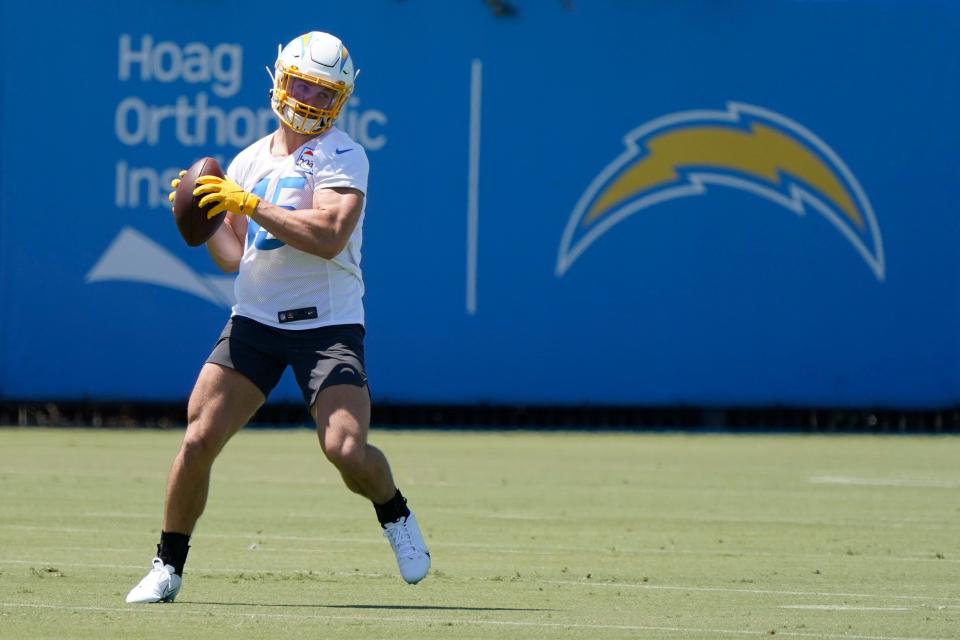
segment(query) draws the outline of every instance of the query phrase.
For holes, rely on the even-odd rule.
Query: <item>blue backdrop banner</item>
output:
[[[374,400],[419,403],[493,403],[942,407],[960,402],[958,279],[960,5],[948,1],[747,1],[553,2],[515,0],[517,16],[498,19],[483,2],[365,0],[323,4],[306,19],[249,0],[147,3],[119,13],[112,2],[3,3],[0,187],[0,399],[183,400],[230,312],[233,278],[218,271],[203,248],[187,248],[177,233],[166,199],[170,178],[202,155],[224,162],[276,126],[267,95],[278,44],[309,30],[327,30],[343,38],[362,73],[339,124],[367,149],[371,166],[364,244],[369,372]],[[286,378],[272,399],[299,402],[299,391]]]

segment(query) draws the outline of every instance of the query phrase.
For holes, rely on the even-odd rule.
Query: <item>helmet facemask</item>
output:
[[[291,129],[304,134],[318,134],[330,128],[335,122],[352,91],[352,87],[341,81],[335,82],[302,72],[295,66],[286,66],[279,60],[275,69],[274,86],[271,103],[273,110]]]

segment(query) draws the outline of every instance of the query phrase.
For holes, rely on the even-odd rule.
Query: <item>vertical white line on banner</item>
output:
[[[474,58],[471,67],[469,145],[467,223],[466,308],[468,314],[472,315],[476,313],[477,305],[477,276],[479,217],[479,175],[482,81],[482,61]]]

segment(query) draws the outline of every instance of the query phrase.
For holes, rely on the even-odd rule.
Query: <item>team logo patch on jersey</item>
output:
[[[870,201],[859,182],[840,157],[820,138],[798,123],[782,115],[760,107],[739,103],[728,103],[726,111],[683,111],[662,116],[628,133],[624,141],[626,149],[593,180],[576,204],[560,242],[556,272],[561,277],[592,243],[630,215],[682,198],[703,197],[717,187],[747,192],[801,216],[811,210],[821,215],[850,243],[880,282],[885,279],[885,262],[881,232]]]
[[[295,160],[295,164],[296,166],[306,170],[314,170],[314,151],[309,148],[305,148],[300,152]]]

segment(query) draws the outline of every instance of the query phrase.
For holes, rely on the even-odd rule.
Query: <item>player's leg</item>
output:
[[[397,491],[387,459],[381,451],[367,442],[367,435],[370,416],[370,400],[366,387],[339,384],[326,387],[319,392],[311,409],[322,449],[327,458],[340,472],[345,484],[350,490],[367,498],[376,504],[383,504],[390,500]]]
[[[190,535],[205,506],[209,489],[210,473],[214,460],[230,438],[246,424],[266,399],[262,391],[244,375],[221,365],[206,362],[202,369],[188,403],[188,427],[169,473],[162,530]]]
[[[321,389],[311,409],[322,448],[327,458],[336,466],[348,488],[372,501],[379,521],[394,551],[402,577],[409,583],[417,583],[425,577],[430,567],[430,556],[415,517],[407,506],[406,501],[394,483],[389,464],[383,452],[367,442],[370,412],[370,400],[367,388],[345,384],[339,384]]]
[[[217,456],[231,437],[248,422],[278,380],[284,368],[282,361],[270,353],[276,347],[269,331],[261,325],[242,318],[233,318],[228,324],[199,375],[188,404],[188,425],[180,447],[169,472],[161,538],[151,572],[128,594],[126,601],[130,603],[173,601],[179,590],[190,537],[206,503],[212,466]]]
[[[291,364],[315,422],[321,446],[327,458],[336,466],[348,488],[372,501],[379,521],[395,552],[402,575],[407,582],[416,583],[426,575],[430,565],[430,557],[415,519],[394,482],[386,455],[367,441],[370,418],[370,397],[364,365],[363,327],[356,325],[344,325],[290,333]]]
[[[251,417],[264,400],[264,394],[245,376],[221,365],[208,363],[201,370],[188,404],[188,427],[169,473],[161,538],[151,571],[127,594],[126,603],[172,602],[180,589],[190,536],[205,506],[213,462],[226,443]]]

